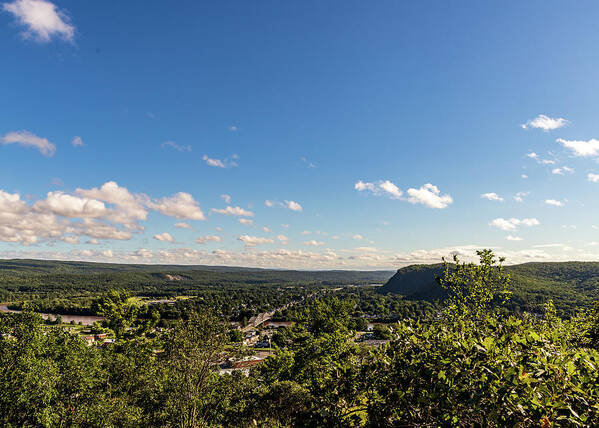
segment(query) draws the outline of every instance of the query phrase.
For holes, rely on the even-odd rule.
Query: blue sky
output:
[[[395,268],[414,262],[435,262],[454,251],[468,259],[476,248],[491,247],[514,263],[537,260],[599,260],[599,133],[597,101],[599,90],[596,22],[599,6],[596,2],[440,2],[274,1],[99,3],[69,1],[17,0],[0,4],[0,45],[3,61],[0,112],[0,256],[150,263],[214,264],[301,268]]]

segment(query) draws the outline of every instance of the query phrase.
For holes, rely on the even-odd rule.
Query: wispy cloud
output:
[[[75,136],[71,141],[72,146],[76,148],[78,147],[82,147],[85,145],[81,137],[79,136]]]
[[[588,181],[595,183],[599,183],[599,174],[591,173],[590,172],[587,176]]]
[[[571,151],[575,156],[580,157],[590,157],[599,156],[599,140],[593,139],[587,141],[579,140],[567,140],[559,138],[556,141],[563,145],[563,146]]]
[[[200,236],[194,241],[199,244],[205,244],[209,242],[219,242],[219,244],[222,240],[223,239],[219,236],[215,235],[208,235],[204,236]]]
[[[563,175],[566,173],[574,173],[574,169],[566,166],[562,166],[564,167],[560,167],[552,169],[552,171],[551,171],[553,175]]]
[[[221,159],[211,158],[205,154],[202,158],[208,166],[220,168],[231,168],[239,166],[236,161],[239,157],[235,154],[230,157],[232,158],[226,158],[222,160]]]
[[[47,157],[52,157],[56,151],[56,146],[47,139],[38,136],[28,131],[22,130],[24,131],[19,131],[9,132],[0,139],[0,143],[4,145],[15,144],[25,147],[32,147],[37,149],[43,155]]]
[[[303,208],[301,204],[295,201],[290,200],[286,200],[283,202],[278,202],[270,200],[265,200],[265,204],[266,206],[271,208],[277,206],[289,209],[290,210],[298,212],[302,212]]]
[[[531,193],[529,192],[517,192],[515,196],[514,195],[514,200],[518,202],[522,202],[524,201],[524,197],[528,196]]]
[[[192,226],[187,223],[181,222],[179,222],[174,224],[174,227],[182,229],[192,229]]]
[[[162,149],[163,148],[169,147],[181,152],[191,152],[193,148],[189,145],[180,145],[171,140],[164,142],[161,145]]]
[[[388,180],[381,180],[377,182],[364,182],[360,180],[354,184],[354,189],[358,191],[366,191],[370,192],[375,195],[382,195],[387,196],[393,199],[400,199],[403,193],[395,184]]]
[[[303,245],[310,246],[315,246],[315,247],[319,246],[323,246],[324,244],[324,242],[314,240],[310,240],[310,241],[303,242]]]
[[[308,160],[306,157],[301,157],[302,162],[306,164],[308,168],[316,168],[316,165]]]
[[[227,206],[226,208],[222,209],[216,209],[214,208],[209,211],[211,212],[231,216],[236,216],[253,217],[254,213],[237,206],[233,207],[234,206]]]
[[[360,180],[354,184],[354,189],[361,192],[366,191],[378,196],[386,196],[392,199],[399,199],[406,200],[413,204],[421,204],[433,208],[443,209],[450,205],[453,201],[452,197],[448,194],[444,195],[440,195],[440,190],[435,185],[428,183],[422,186],[418,189],[414,188],[410,188],[406,191],[408,195],[407,199],[402,198],[403,192],[392,182],[388,180],[383,180],[376,182],[364,182]]]
[[[246,247],[253,247],[258,245],[267,244],[273,244],[274,240],[269,238],[259,237],[246,235],[242,235],[237,238],[239,241],[243,242]]]
[[[174,242],[174,239],[169,233],[165,232],[163,233],[154,235],[153,238],[160,241],[172,243]]]
[[[57,37],[70,42],[74,41],[75,28],[71,23],[70,19],[66,13],[58,8],[51,2],[44,0],[15,0],[14,2],[2,4],[3,10],[12,14],[15,18],[18,24],[25,28],[21,34],[26,39],[31,39],[41,43],[48,42],[54,38]]]
[[[493,220],[489,224],[490,226],[498,228],[505,231],[513,231],[517,229],[517,227],[521,225],[526,226],[535,226],[541,223],[535,218],[528,218],[520,219],[514,218],[506,219],[502,218],[498,218]]]
[[[545,204],[553,206],[561,207],[565,204],[564,203],[558,200],[552,199],[546,199],[544,202]]]
[[[504,201],[504,198],[500,197],[497,193],[491,192],[489,193],[485,193],[481,195],[481,198],[487,199],[493,201]]]
[[[542,114],[541,114],[533,119],[529,120],[525,123],[520,126],[524,129],[535,128],[540,129],[546,132],[560,128],[568,124],[570,122],[563,118],[552,118]]]

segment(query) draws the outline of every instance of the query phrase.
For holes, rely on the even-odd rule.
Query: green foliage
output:
[[[92,306],[92,310],[96,313],[105,317],[104,326],[113,331],[117,338],[121,338],[127,330],[131,328],[136,320],[140,309],[138,304],[130,299],[129,293],[119,290],[110,290],[108,293],[93,302]]]
[[[480,317],[490,312],[492,302],[499,300],[499,303],[504,303],[509,299],[510,293],[508,289],[510,277],[504,273],[502,265],[504,258],[496,259],[491,250],[476,251],[481,261],[478,265],[473,263],[460,263],[456,254],[453,258],[454,263],[450,264],[444,261],[444,275],[437,278],[438,283],[447,291],[449,298],[446,303],[446,315],[463,316],[468,315],[476,317]]]
[[[523,312],[542,313],[544,304],[551,299],[554,303],[558,317],[572,317],[581,309],[588,309],[593,306],[593,302],[599,300],[599,262],[568,262],[552,263],[528,263],[517,265],[504,266],[503,272],[510,275],[510,286],[512,293],[510,300],[501,305],[513,312]],[[435,265],[414,265],[399,269],[395,275],[382,287],[378,291],[382,294],[399,294],[410,300],[426,300],[432,302],[438,299],[444,300],[448,295],[434,278],[443,274],[444,269],[442,264]]]
[[[164,322],[165,330],[154,329],[159,313],[148,311],[126,292],[112,290],[94,301],[93,309],[107,316],[106,325],[119,337],[116,343],[102,347],[90,346],[65,328],[45,325],[31,310],[20,314],[0,315],[0,426],[176,427],[227,426],[385,427],[406,426],[599,426],[599,306],[562,319],[550,300],[535,315],[505,312],[509,276],[491,251],[480,251],[480,264],[447,263],[438,282],[448,290],[443,311],[426,302],[411,302],[399,296],[384,296],[365,288],[348,287],[332,292],[311,289],[295,306],[284,309],[297,322],[272,336],[277,352],[247,372],[217,373],[226,360],[248,356],[238,343],[240,331],[231,329],[217,304],[216,316],[191,298],[180,309],[179,316]],[[368,318],[388,321],[374,324],[375,337],[390,341],[377,348],[356,342],[356,329],[363,329]],[[234,299],[211,301],[243,303],[246,294],[242,293]]]

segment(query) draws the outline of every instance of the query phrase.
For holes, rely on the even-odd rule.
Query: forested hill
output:
[[[0,260],[0,277],[47,276],[114,274],[142,274],[140,278],[162,278],[165,274],[180,275],[182,279],[194,280],[209,277],[214,280],[222,279],[231,280],[237,280],[241,278],[255,282],[319,281],[348,284],[354,282],[358,284],[375,283],[382,283],[386,281],[393,275],[393,271],[363,271],[341,270],[313,271],[268,269],[241,267],[198,265],[166,265],[144,264],[119,264],[70,261],[38,260],[15,259],[11,260]]]
[[[549,263],[528,263],[517,265],[506,266],[504,270],[511,275],[511,283],[513,295],[509,305],[515,309],[537,311],[547,300],[552,299],[561,314],[571,314],[580,308],[592,306],[593,301],[599,300],[599,262],[551,262]],[[442,274],[443,268],[441,264],[433,265],[412,265],[399,269],[378,292],[385,293],[394,293],[401,294],[411,299],[435,300],[444,297],[444,291],[435,280],[436,276]]]

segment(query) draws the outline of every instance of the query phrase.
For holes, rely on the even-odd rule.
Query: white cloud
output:
[[[270,233],[271,231],[271,229],[265,226],[263,228],[264,233],[265,232]]]
[[[496,193],[492,192],[489,193],[485,193],[481,195],[481,198],[483,198],[494,201],[501,201],[505,200]]]
[[[192,226],[186,223],[182,222],[179,222],[174,224],[174,227],[184,229],[192,229]]]
[[[528,177],[528,175],[524,174],[522,174],[521,177],[523,179],[527,179]]]
[[[57,240],[74,243],[77,236],[87,236],[92,238],[91,244],[96,243],[98,239],[111,240],[128,240],[133,238],[132,232],[139,232],[145,229],[139,222],[147,219],[148,207],[164,214],[179,218],[200,219],[204,218],[199,206],[188,193],[178,193],[171,197],[154,200],[143,194],[131,194],[127,188],[121,187],[115,182],[106,182],[99,188],[84,189],[78,188],[71,194],[60,191],[49,192],[44,199],[39,200],[30,205],[20,198],[20,194],[11,194],[0,190],[0,241],[21,243],[27,245],[45,240],[51,243]],[[192,228],[186,223],[176,223],[175,226],[181,228]],[[168,240],[167,235],[157,235]]]
[[[453,202],[453,200],[450,195],[444,195],[440,196],[439,188],[429,183],[418,189],[409,188],[407,192],[410,196],[408,199],[409,202],[415,204],[422,204],[432,208],[442,209],[445,208]]]
[[[297,202],[293,201],[285,201],[285,207],[293,211],[301,212],[303,209],[301,205]]]
[[[224,209],[212,209],[209,211],[225,215],[232,216],[253,217],[254,213],[237,206],[233,207],[234,206],[228,206]]]
[[[25,27],[25,31],[22,32],[23,37],[27,39],[33,39],[39,42],[48,42],[55,36],[71,42],[74,40],[75,28],[70,22],[69,18],[64,11],[59,10],[53,3],[45,0],[16,0],[11,3],[7,3],[3,4],[2,8],[13,15],[19,24]]]
[[[221,199],[223,199],[225,203],[230,204],[231,202],[231,196],[227,194],[222,194],[220,195]]]
[[[100,188],[84,189],[76,189],[75,193],[80,196],[101,201],[110,204],[114,204],[115,208],[109,210],[109,212],[106,216],[107,220],[124,225],[129,228],[136,229],[140,229],[136,221],[146,220],[148,212],[142,202],[143,198],[139,195],[134,195],[129,192],[127,188],[121,187],[115,182],[110,181],[103,184]]]
[[[308,160],[306,157],[302,157],[300,158],[306,165],[307,163],[308,168],[316,168],[316,165]]]
[[[560,248],[564,247],[564,244],[559,243],[555,243],[553,244],[539,244],[531,246],[534,248]]]
[[[532,119],[521,125],[522,128],[525,129],[533,128],[540,129],[547,132],[548,131],[557,129],[566,125],[570,122],[563,118],[552,118],[542,114],[539,114],[536,118]]]
[[[219,159],[214,159],[210,158],[206,155],[204,155],[203,158],[207,165],[215,167],[224,168],[225,168],[225,164]]]
[[[305,230],[299,233],[302,235],[309,235],[313,232],[307,230]]]
[[[530,194],[530,192],[517,192],[515,196],[514,195],[514,200],[518,202],[523,202],[524,198]]]
[[[287,236],[280,234],[275,238],[283,245],[287,245],[289,241],[289,239]]]
[[[384,195],[389,197],[393,199],[399,199],[403,193],[395,184],[388,180],[381,180],[375,183],[369,182],[364,182],[360,180],[354,184],[354,189],[360,191],[369,191],[376,195]]]
[[[244,225],[253,225],[253,221],[252,219],[240,218],[239,217],[238,222]]]
[[[72,228],[75,233],[79,235],[84,235],[91,238],[113,240],[128,240],[132,238],[132,234],[130,232],[121,230],[113,225],[90,219],[84,219],[83,222],[77,223],[72,223],[70,227],[66,228],[67,232]]]
[[[517,229],[517,227],[521,225],[526,226],[535,226],[541,223],[535,218],[528,218],[520,219],[514,218],[506,219],[502,218],[498,218],[493,220],[489,224],[490,226],[498,228],[505,231],[513,231]]]
[[[52,157],[56,151],[56,146],[47,139],[45,138],[39,137],[28,131],[22,130],[24,131],[16,131],[7,133],[4,137],[0,138],[0,144],[6,145],[11,144],[17,144],[26,147],[32,147],[38,149],[41,154],[47,157]]]
[[[64,236],[61,240],[67,243],[75,245],[79,243],[79,238],[76,236]]]
[[[561,207],[564,205],[561,201],[553,199],[547,199],[543,202],[545,202],[545,204],[555,206]]]
[[[72,218],[98,218],[106,216],[109,212],[104,203],[95,199],[83,198],[67,194],[61,191],[49,192],[45,200],[36,202],[33,207],[38,212],[45,212],[49,211],[60,216]]]
[[[422,204],[432,208],[445,208],[454,201],[450,195],[440,195],[439,189],[434,185],[427,183],[418,189],[410,188],[407,192],[409,196],[406,200],[413,204]],[[354,189],[358,191],[368,191],[378,196],[383,195],[390,197],[392,199],[402,199],[403,192],[393,183],[388,180],[380,181],[376,183],[368,182],[364,182],[360,180],[354,184]]]
[[[534,152],[531,152],[527,154],[527,158],[528,157],[534,160],[538,163],[544,165],[553,165],[557,162],[556,161],[552,159],[541,159],[538,154]],[[524,174],[523,173],[523,178],[527,178],[529,177]]]
[[[522,241],[523,239],[523,238],[515,236],[509,235],[506,238],[506,240],[511,241]]]
[[[85,145],[81,137],[79,136],[75,136],[71,141],[72,146],[75,147],[82,147]]]
[[[246,247],[252,247],[263,244],[273,244],[275,240],[271,239],[262,237],[243,235],[237,238],[239,241],[243,242]]]
[[[204,214],[198,202],[188,193],[183,192],[179,192],[171,197],[165,197],[147,202],[147,206],[165,215],[173,217],[181,220],[185,219],[194,220],[205,220]]]
[[[363,240],[363,236],[360,234],[356,234],[352,236],[353,239],[358,240]]]
[[[566,148],[570,150],[575,156],[582,157],[591,157],[599,155],[599,140],[593,139],[587,141],[573,140],[565,140],[560,138],[556,140],[556,141],[562,144]]]
[[[191,146],[189,145],[180,145],[174,142],[169,140],[162,143],[161,146],[162,148],[169,147],[181,152],[191,152],[192,150]]]
[[[221,168],[229,168],[238,166],[236,159],[238,159],[238,155],[232,155],[231,159],[227,158],[223,159],[224,160],[209,157],[205,154],[202,158],[208,166],[216,167]]]
[[[238,130],[238,127],[233,125],[234,126],[230,126],[229,129],[230,131],[234,132]]]
[[[285,200],[285,202],[284,203],[280,202],[276,202],[271,200],[265,200],[265,205],[268,207],[272,207],[270,208],[277,206],[289,209],[293,211],[300,212],[304,209],[303,208],[300,203],[290,200]]]
[[[439,263],[442,257],[451,258],[454,254],[459,256],[462,261],[473,262],[477,261],[476,251],[485,248],[492,248],[498,256],[505,256],[508,264],[536,261],[561,261],[572,260],[572,253],[564,253],[564,247],[530,248],[514,251],[488,245],[462,245],[437,248],[420,249],[402,253],[393,253],[366,247],[335,251],[322,247],[313,247],[309,250],[294,250],[283,248],[268,250],[260,250],[253,247],[247,247],[239,251],[216,249],[209,251],[192,248],[174,248],[152,251],[142,248],[133,251],[123,250],[109,250],[112,254],[101,251],[73,249],[67,252],[57,251],[42,251],[35,248],[28,250],[6,250],[0,252],[1,258],[20,258],[66,260],[111,261],[116,259],[128,262],[137,262],[166,264],[246,266],[250,267],[296,269],[393,269],[410,264],[431,263]],[[599,254],[593,254],[588,252],[575,254],[578,260],[599,261]]]
[[[134,260],[145,259],[149,259],[154,257],[154,255],[152,251],[144,248],[140,248],[132,254],[131,255],[130,259]]]
[[[377,248],[373,247],[365,246],[361,246],[363,247],[356,247],[352,250],[354,251],[361,252],[377,252],[378,250]]]
[[[310,246],[320,246],[324,245],[324,242],[314,240],[310,240],[310,241],[303,242],[303,245]]]
[[[219,236],[215,235],[205,235],[207,236],[202,236],[197,238],[195,242],[199,244],[204,244],[208,242],[219,242],[219,244],[222,240],[223,239]]]
[[[154,235],[153,238],[160,241],[173,243],[174,241],[174,239],[169,233],[165,232],[163,233]]]
[[[599,183],[599,174],[591,173],[590,172],[587,176],[588,181],[595,183]]]
[[[574,171],[575,170],[566,166],[562,166],[564,167],[555,168],[552,170],[552,174],[557,175],[564,175],[564,173],[573,173]]]

